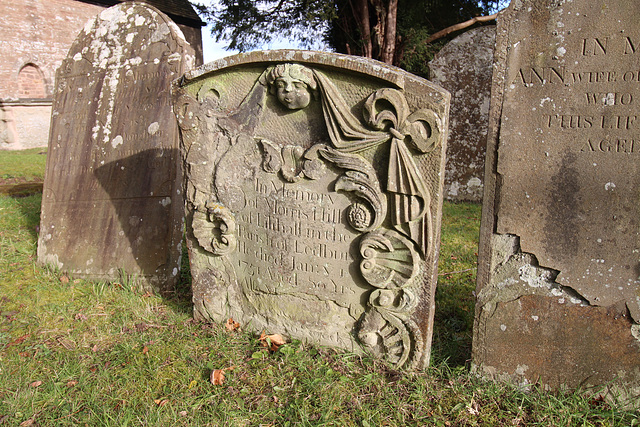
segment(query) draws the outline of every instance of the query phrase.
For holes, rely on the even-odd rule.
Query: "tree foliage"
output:
[[[254,0],[219,0],[217,6],[212,7],[196,6],[206,19],[213,23],[212,30],[218,41],[228,41],[227,48],[246,51],[261,47],[276,38],[295,40],[303,46],[312,47],[322,41],[338,52],[373,58],[387,63],[401,66],[415,73],[425,75],[426,64],[440,45],[428,46],[424,42],[430,35],[449,26],[476,16],[485,15],[504,5],[505,0]]]

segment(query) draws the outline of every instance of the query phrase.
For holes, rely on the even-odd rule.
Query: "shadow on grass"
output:
[[[20,212],[26,223],[26,228],[35,242],[37,242],[39,230],[42,193],[37,193],[12,195],[11,197],[15,200],[20,210]]]

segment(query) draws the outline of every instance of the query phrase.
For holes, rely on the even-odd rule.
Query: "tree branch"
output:
[[[481,22],[486,22],[497,19],[497,14],[493,14],[487,16],[475,17],[467,21],[453,25],[435,33],[428,38],[424,43],[428,44],[451,33],[468,27],[476,23]]]

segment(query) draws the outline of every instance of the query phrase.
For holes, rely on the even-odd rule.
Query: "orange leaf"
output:
[[[142,348],[142,354],[147,354],[149,350],[147,346],[144,346],[143,350]]]
[[[30,384],[30,386],[36,388],[42,385],[44,383],[41,381],[35,381]]]
[[[165,406],[170,401],[167,399],[154,399],[154,403],[160,407]]]
[[[263,330],[259,338],[263,347],[267,347],[272,352],[277,351],[280,346],[285,344],[286,340],[282,336],[278,334],[268,335],[267,336]]]
[[[229,318],[225,324],[226,328],[230,331],[234,331],[239,329],[240,328],[240,324],[232,319],[233,318]]]
[[[213,370],[210,376],[210,380],[213,385],[221,385],[224,383],[225,377],[224,373],[224,369],[217,369]]]
[[[68,387],[72,387],[78,384],[78,381],[74,380],[71,380],[66,383],[67,388]]]
[[[69,283],[69,277],[65,275],[64,275],[62,276],[61,276],[59,280],[61,281],[59,282],[65,283]]]

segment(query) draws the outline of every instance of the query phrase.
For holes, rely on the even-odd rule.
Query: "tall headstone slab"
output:
[[[484,168],[486,141],[488,128],[490,97],[496,27],[492,25],[472,29],[455,38],[445,45],[429,64],[430,80],[446,89],[451,95],[451,108],[449,122],[449,140],[447,144],[447,163],[445,169],[445,196],[446,200],[481,202],[483,194]]]
[[[449,96],[447,92],[425,80],[377,62],[343,55],[303,51],[270,51],[240,55],[213,62],[189,73],[175,92],[175,108],[181,130],[186,176],[187,236],[193,283],[194,316],[203,320],[224,321],[230,317],[256,331],[265,330],[313,343],[375,354],[400,367],[422,367],[428,362],[433,318]]]
[[[171,290],[178,277],[184,208],[178,128],[171,104],[171,83],[193,65],[193,52],[175,24],[155,8],[139,3],[126,2],[104,10],[81,31],[57,73],[44,187],[38,253],[38,261],[52,264],[74,276],[101,279],[117,278],[121,272],[135,276],[147,287],[162,291]]]
[[[640,189],[640,60],[640,10],[635,2],[620,1],[516,0],[499,16],[485,184],[473,352],[473,363],[480,372],[496,377],[509,377],[520,382],[536,382],[554,387],[603,384],[617,381],[636,394],[640,389],[640,208],[638,196]]]

